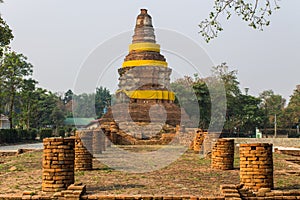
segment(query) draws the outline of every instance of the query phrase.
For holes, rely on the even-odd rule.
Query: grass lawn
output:
[[[201,158],[189,150],[183,155],[170,165],[166,167],[156,171],[145,173],[131,173],[118,171],[110,168],[104,165],[97,159],[94,160],[94,170],[74,173],[76,182],[81,182],[87,185],[87,189],[88,193],[101,194],[140,194],[157,195],[161,194],[168,195],[186,195],[209,196],[216,196],[220,195],[219,189],[221,184],[239,184],[239,162],[237,156],[235,160],[235,169],[226,171],[214,170],[210,168],[210,160]],[[36,191],[36,193],[41,193],[42,173],[42,151],[38,152],[29,152],[17,156],[5,157],[0,157],[0,194],[15,194],[21,195],[23,191]],[[300,189],[300,165],[288,160],[300,160],[300,158],[284,155],[274,154],[274,177],[275,189],[285,190],[292,189]]]

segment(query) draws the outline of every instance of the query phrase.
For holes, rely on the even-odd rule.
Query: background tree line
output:
[[[275,127],[275,115],[277,124],[278,130],[296,136],[297,125],[299,127],[300,120],[300,86],[297,86],[290,98],[289,102],[286,106],[286,100],[280,95],[275,93],[271,90],[264,91],[257,97],[248,94],[247,87],[244,93],[241,91],[236,70],[230,71],[226,63],[222,63],[222,64],[212,68],[212,76],[221,79],[224,83],[227,104],[226,119],[224,126],[224,131],[234,134],[243,133],[249,135],[254,134],[256,127],[268,134]],[[188,98],[182,98],[180,103],[185,109],[190,118],[198,117],[199,115],[194,108],[189,106],[197,102],[199,106],[200,114],[199,124],[198,126],[203,129],[208,129],[210,123],[211,113],[211,107],[210,92],[207,86],[206,82],[208,78],[199,78],[196,73],[193,78],[188,76],[177,80],[171,84],[173,91],[179,96],[185,96]],[[188,95],[192,89],[195,96]],[[297,137],[299,137],[299,128]]]
[[[91,94],[84,94],[76,95],[69,89],[63,96],[42,88],[38,87],[38,81],[32,78],[33,70],[33,66],[23,54],[15,52],[11,49],[10,44],[14,37],[11,29],[10,28],[0,15],[0,113],[8,116],[11,129],[15,128],[27,130],[31,129],[52,128],[57,130],[58,128],[63,126],[63,123],[66,117],[73,117],[73,112],[79,113],[75,117],[92,117],[96,118],[102,116],[106,107],[110,105],[110,101],[111,97],[109,92],[106,88],[100,87],[96,89],[95,93]],[[94,108],[90,109],[85,105],[90,105],[90,102],[94,102]]]

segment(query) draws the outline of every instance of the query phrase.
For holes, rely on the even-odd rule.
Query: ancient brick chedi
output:
[[[160,52],[160,45],[156,44],[156,40],[151,16],[148,14],[146,9],[142,9],[137,18],[132,42],[129,46],[129,53],[125,58],[121,68],[118,71],[120,76],[119,79],[118,89],[116,93],[117,102],[100,121],[102,129],[110,130],[109,125],[110,122],[116,122],[119,128],[118,135],[122,135],[122,132],[135,138],[144,139],[148,139],[159,138],[159,131],[163,129],[162,125],[162,120],[165,127],[174,127],[182,122],[182,113],[180,108],[174,104],[175,95],[170,88],[170,76],[172,71],[168,66],[166,59]],[[141,130],[136,126],[147,126],[147,129]],[[121,137],[125,137],[124,133]]]
[[[140,103],[144,104],[144,101],[153,102],[173,102],[175,98],[174,93],[170,91],[170,81],[171,69],[167,67],[168,65],[164,56],[160,54],[160,45],[156,44],[153,26],[151,16],[147,14],[147,9],[141,9],[141,13],[137,18],[132,44],[129,45],[129,54],[126,56],[121,69],[118,70],[120,75],[119,82],[119,88],[117,95],[122,102],[130,100],[133,103]]]

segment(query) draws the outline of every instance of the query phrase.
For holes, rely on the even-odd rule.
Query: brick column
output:
[[[42,191],[47,192],[53,192],[65,190],[70,185],[74,183],[74,147],[75,143],[73,138],[47,138],[43,140],[44,147],[43,156],[43,162],[42,185]]]
[[[274,185],[273,180],[273,165],[272,148],[272,144],[260,143],[255,144],[240,144],[240,181],[244,186],[249,188],[255,191],[259,190],[261,188],[268,188],[273,189]]]
[[[219,139],[215,144],[212,150],[212,160],[211,167],[215,169],[228,170],[230,170],[234,168],[234,140],[232,139]]]
[[[204,132],[200,129],[197,129],[196,132],[193,142],[193,146],[192,149],[193,149],[195,153],[200,153],[200,150],[201,152],[203,142],[207,133],[208,132]]]
[[[93,168],[92,163],[93,157],[92,153],[93,149],[92,147],[93,137],[93,131],[77,131],[75,137],[75,170],[79,170],[81,171],[86,170],[90,170]]]
[[[205,156],[209,156],[212,151],[212,149],[214,145],[217,141],[219,139],[220,133],[208,132],[205,136],[204,140],[202,146],[203,144],[203,155]]]

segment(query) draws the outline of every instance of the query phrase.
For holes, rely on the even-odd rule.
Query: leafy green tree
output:
[[[2,58],[4,50],[6,49],[4,48],[7,48],[14,36],[13,37],[12,31],[6,23],[2,18],[0,14],[0,58]]]
[[[26,79],[23,81],[23,85],[21,87],[21,91],[19,92],[20,100],[20,111],[21,111],[19,115],[20,126],[26,129],[30,129],[30,125],[31,115],[34,111],[34,107],[33,105],[37,103],[37,99],[33,97],[35,97],[36,84],[39,83],[35,80],[30,78],[31,79]]]
[[[10,128],[13,128],[14,106],[17,92],[20,90],[23,84],[26,77],[32,75],[32,65],[28,62],[26,57],[24,55],[16,53],[17,52],[9,52],[4,55],[4,58],[2,63],[0,67],[1,77],[3,82],[3,86],[1,87],[4,87],[6,92],[9,97],[9,113],[8,117],[10,122]]]
[[[32,105],[33,113],[32,111],[31,116],[30,127],[35,128],[46,128],[53,127],[53,121],[51,116],[53,112],[53,111],[57,106],[60,101],[61,101],[60,98],[51,92],[41,88],[37,88],[31,97],[35,99],[35,104]]]
[[[101,86],[98,88],[96,88],[95,101],[95,109],[97,117],[100,118],[105,114],[105,109],[109,109],[107,108],[112,105],[111,104],[112,97],[109,90],[106,88]]]
[[[192,77],[186,76],[185,77],[177,80],[171,84],[172,91],[174,91],[176,95],[175,103],[179,106],[185,110],[194,126],[203,128],[207,129],[209,124],[210,116],[205,113],[211,109],[206,107],[210,104],[208,89],[205,83],[202,79],[196,78],[195,77],[195,81]]]
[[[82,94],[73,96],[73,116],[77,118],[94,118],[96,117],[95,106],[95,93],[90,94],[84,93]]]
[[[199,123],[199,127],[203,129],[208,129],[210,123],[211,117],[211,100],[209,91],[206,82],[205,83],[204,79],[197,79],[197,77],[192,87],[195,93],[197,99],[196,99],[199,106],[199,112],[200,116]],[[193,104],[189,104],[189,106],[187,106],[191,112],[195,112],[198,111],[197,109],[193,108]]]
[[[234,130],[242,124],[241,118],[237,114],[241,109],[239,104],[238,103],[241,92],[239,86],[239,82],[237,76],[237,71],[235,70],[229,70],[229,66],[225,63],[221,63],[221,64],[216,66],[212,68],[212,75],[216,77],[223,81],[224,86],[226,95],[226,102],[227,106],[226,117],[226,121],[224,125],[224,128],[230,132],[234,132]]]
[[[295,89],[291,97],[287,107],[284,112],[284,122],[285,126],[291,128],[295,126],[300,124],[300,87],[298,84],[297,89]]]
[[[212,39],[216,38],[219,32],[224,29],[219,21],[219,16],[226,16],[227,20],[229,20],[233,13],[238,16],[250,26],[254,29],[263,30],[265,27],[270,25],[270,21],[269,18],[273,11],[279,9],[278,0],[265,0],[261,1],[257,0],[214,0],[213,11],[210,12],[208,19],[201,21],[199,25],[200,29],[200,33],[208,43]]]
[[[64,95],[64,99],[63,100],[64,104],[66,104],[70,102],[71,101],[72,101],[74,93],[73,94],[72,90],[69,89]]]
[[[274,127],[274,122],[275,114],[277,117],[277,122],[279,126],[282,125],[283,113],[286,101],[281,95],[273,94],[275,93],[271,90],[266,90],[268,91],[263,91],[259,96],[259,97],[262,101],[261,105],[260,106],[264,114],[264,130],[268,129],[266,128]]]
[[[63,106],[60,101],[57,101],[57,104],[53,109],[50,116],[52,124],[54,125],[56,132],[57,134],[58,132],[58,128],[63,125],[65,118],[65,113],[63,107]]]
[[[241,92],[239,88],[239,82],[237,76],[237,70],[233,70],[231,71],[229,70],[229,66],[224,62],[219,65],[215,66],[212,68],[212,72],[213,76],[214,76],[221,79],[223,81],[226,93],[227,98],[230,96],[237,96],[241,94]]]
[[[256,127],[261,127],[263,120],[263,113],[260,108],[261,99],[250,95],[242,95],[242,94],[237,97],[237,101],[235,102],[239,105],[239,109],[235,111],[237,112],[235,116],[240,119],[240,124],[237,126],[239,130],[245,133],[254,133]]]

